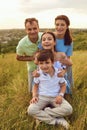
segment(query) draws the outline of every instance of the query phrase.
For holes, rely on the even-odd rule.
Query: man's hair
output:
[[[47,61],[49,58],[53,63],[54,61],[54,55],[52,51],[50,50],[40,50],[38,53],[37,60],[40,61]]]
[[[26,18],[25,21],[25,26],[27,22],[28,23],[29,22],[31,24],[35,21],[39,27],[39,25],[38,20],[35,18]]]

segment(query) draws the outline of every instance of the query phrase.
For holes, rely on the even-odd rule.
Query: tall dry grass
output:
[[[14,54],[6,54],[3,56],[4,55],[0,55],[0,130],[34,130],[34,119],[31,117],[27,115],[27,108],[29,104],[29,101],[31,97],[32,96],[28,94],[27,79],[27,74],[26,63],[24,62],[18,62],[16,59],[16,55]],[[73,108],[73,114],[69,117],[65,118],[70,122],[71,128],[70,126],[70,130],[87,130],[87,59],[87,51],[75,51],[72,57],[73,63],[73,70],[74,84],[72,98],[66,99],[72,104]],[[64,128],[60,126],[51,126],[44,124],[46,123],[42,123],[38,126],[38,130],[64,130]]]

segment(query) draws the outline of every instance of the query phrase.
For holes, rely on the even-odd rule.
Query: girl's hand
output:
[[[60,72],[58,72],[57,76],[60,77],[64,77],[64,76],[66,72],[67,71],[63,69],[62,68]]]
[[[36,70],[32,72],[32,76],[35,77],[39,77],[40,75],[37,70]]]

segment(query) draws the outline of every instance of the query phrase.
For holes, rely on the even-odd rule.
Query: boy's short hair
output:
[[[38,53],[37,60],[40,61],[47,61],[49,58],[53,63],[54,61],[54,55],[52,51],[50,50],[40,50]]]

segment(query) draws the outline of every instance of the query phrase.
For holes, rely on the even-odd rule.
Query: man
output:
[[[32,79],[33,81],[32,74],[32,70],[33,72],[36,68],[36,66],[33,61],[34,59],[34,54],[38,49],[38,45],[40,41],[41,37],[41,33],[39,31],[39,24],[37,19],[35,18],[29,18],[25,19],[25,30],[27,35],[19,41],[18,45],[16,49],[17,57],[16,56],[17,60],[22,61],[27,61],[28,75],[28,89],[30,93],[32,90]]]

